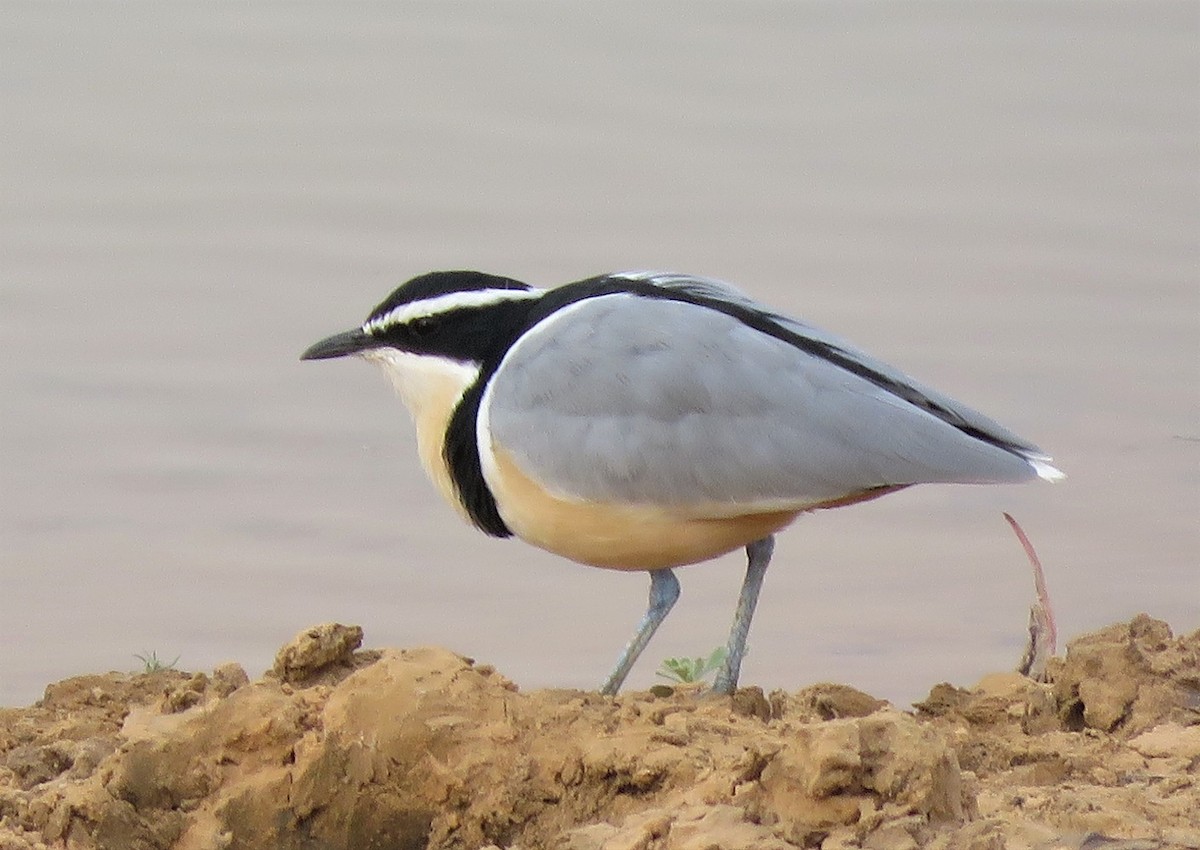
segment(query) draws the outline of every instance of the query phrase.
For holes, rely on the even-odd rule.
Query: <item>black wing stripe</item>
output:
[[[586,280],[550,291],[542,301],[557,302],[550,311],[585,298],[622,292],[645,297],[685,302],[724,313],[752,328],[789,344],[815,357],[822,359],[858,376],[906,402],[925,411],[971,437],[1022,456],[1030,449],[1026,446],[1011,442],[967,422],[959,414],[921,393],[918,389],[874,370],[835,345],[808,337],[780,325],[770,314],[743,304],[726,301],[683,289],[665,288],[648,281],[627,278],[606,276]]]

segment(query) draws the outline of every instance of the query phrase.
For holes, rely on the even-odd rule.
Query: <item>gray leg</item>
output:
[[[611,695],[616,694],[643,650],[657,629],[678,599],[680,592],[679,582],[670,568],[650,571],[651,583],[648,607],[632,639],[625,648],[614,669],[600,690],[602,694]]]
[[[746,546],[748,562],[746,575],[740,592],[733,623],[727,645],[725,662],[712,687],[713,693],[732,694],[736,689],[742,660],[745,654],[747,637],[765,574],[774,549],[774,536],[768,536]]]

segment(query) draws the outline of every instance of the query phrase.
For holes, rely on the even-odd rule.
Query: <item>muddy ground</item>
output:
[[[707,697],[688,687],[610,697],[564,689],[523,693],[499,672],[438,648],[360,650],[361,629],[329,625],[313,628],[281,651],[274,670],[254,683],[233,663],[207,673],[106,674],[73,678],[47,687],[44,699],[30,708],[0,709],[0,849],[179,850],[434,848],[566,848],[570,850],[784,850],[791,847],[902,850],[909,848],[1200,848],[1200,631],[1178,638],[1160,621],[1143,616],[1072,641],[1064,659],[1051,659],[1048,685],[1009,672],[989,676],[969,691],[938,684],[914,712],[900,709],[843,685],[817,685],[792,693],[742,689],[732,698]]]

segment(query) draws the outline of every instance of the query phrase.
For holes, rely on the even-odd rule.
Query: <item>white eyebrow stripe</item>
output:
[[[400,305],[380,316],[370,319],[362,325],[362,330],[369,334],[384,331],[391,327],[404,324],[420,317],[444,313],[463,308],[480,307],[510,301],[535,299],[541,297],[545,291],[541,289],[520,290],[486,289],[447,293],[434,297]]]
[[[660,280],[681,279],[687,279],[689,276],[681,274],[656,270],[642,269],[637,270],[630,270],[612,273],[607,277],[617,278],[634,281],[644,281],[656,283]]]

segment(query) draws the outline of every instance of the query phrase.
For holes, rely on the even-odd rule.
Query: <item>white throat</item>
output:
[[[416,420],[431,415],[447,416],[479,375],[480,368],[477,364],[461,362],[431,355],[419,355],[387,347],[363,351],[363,358],[379,364]]]

